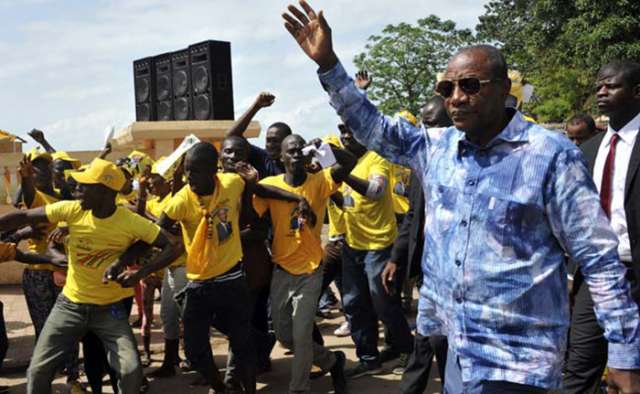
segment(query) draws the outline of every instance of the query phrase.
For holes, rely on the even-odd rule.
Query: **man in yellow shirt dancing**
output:
[[[332,352],[312,340],[312,331],[323,279],[321,239],[320,235],[326,207],[330,196],[338,190],[339,185],[348,175],[355,164],[355,158],[344,150],[332,147],[337,163],[330,169],[326,169],[314,174],[307,173],[305,166],[309,160],[301,152],[306,143],[301,136],[293,134],[283,139],[281,156],[285,169],[285,174],[266,178],[260,182],[303,196],[308,202],[311,209],[303,213],[295,203],[255,197],[254,206],[259,216],[269,211],[273,227],[273,260],[275,264],[271,286],[272,318],[277,339],[286,347],[295,351],[292,366],[292,375],[289,388],[290,393],[309,393],[309,375],[312,364],[331,372],[335,393],[345,394],[347,389],[344,373],[345,355],[341,352]]]
[[[255,353],[250,334],[251,301],[249,291],[240,262],[243,256],[240,237],[239,215],[255,215],[252,208],[241,210],[241,199],[246,186],[250,188],[258,174],[244,164],[235,167],[238,173],[221,173],[217,171],[218,153],[214,146],[209,143],[202,142],[193,146],[186,154],[184,165],[188,183],[165,206],[159,221],[161,227],[168,229],[176,223],[181,225],[184,242],[188,254],[186,266],[188,283],[185,288],[185,296],[183,317],[185,349],[186,355],[196,370],[206,379],[213,389],[222,392],[243,390],[248,394],[256,392],[255,371]],[[224,384],[220,382],[209,342],[211,324],[229,338],[230,347],[235,359],[234,368],[228,368]]]
[[[94,332],[104,343],[110,364],[117,372],[119,379],[118,390],[123,393],[138,393],[142,380],[142,371],[135,341],[122,300],[134,293],[129,287],[145,276],[167,265],[179,255],[181,250],[170,237],[156,225],[124,208],[116,206],[115,199],[124,182],[124,174],[112,163],[96,158],[86,171],[73,173],[72,177],[79,183],[78,201],[63,201],[32,209],[9,213],[0,217],[0,232],[30,225],[66,222],[69,229],[68,253],[69,267],[65,286],[45,324],[36,345],[27,374],[27,393],[32,394],[47,394],[51,392],[51,383],[56,372],[68,356],[69,352],[88,331]],[[162,250],[158,256],[148,265],[135,272],[123,270],[130,261],[132,245],[139,241],[150,244]]]

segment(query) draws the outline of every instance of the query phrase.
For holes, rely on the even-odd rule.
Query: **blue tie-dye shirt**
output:
[[[425,241],[422,265],[424,280],[419,299],[418,330],[421,335],[445,334],[459,359],[464,381],[502,380],[548,388],[560,385],[569,319],[566,262],[566,254],[579,263],[596,305],[596,314],[609,342],[609,366],[624,369],[640,368],[640,333],[638,308],[631,299],[624,266],[618,259],[616,237],[600,207],[598,194],[579,149],[563,136],[526,121],[517,111],[505,129],[485,147],[474,146],[456,127],[437,129],[418,128],[401,118],[391,119],[383,116],[354,85],[342,66],[338,65],[319,77],[330,96],[332,105],[360,142],[391,161],[412,167],[422,183],[426,202]]]

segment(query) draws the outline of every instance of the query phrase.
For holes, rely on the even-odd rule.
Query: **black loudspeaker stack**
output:
[[[234,115],[230,43],[219,41],[205,41],[175,52],[145,58],[133,61],[136,109],[136,120],[141,121],[190,120],[234,120]]]
[[[155,71],[153,57],[146,58],[134,61],[133,65],[134,73],[134,87],[136,106],[136,119],[139,121],[150,121],[156,119],[155,92]]]

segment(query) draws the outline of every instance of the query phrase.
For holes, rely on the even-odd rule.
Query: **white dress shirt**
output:
[[[626,179],[627,173],[632,151],[640,128],[640,113],[616,133],[620,136],[616,146],[612,191],[611,214],[611,224],[619,240],[618,252],[622,261],[628,262],[632,261],[629,235],[624,205],[624,199]],[[609,125],[606,134],[603,139],[597,153],[593,175],[595,183],[599,192],[601,188],[603,172],[605,163],[609,150],[612,135],[616,132]]]

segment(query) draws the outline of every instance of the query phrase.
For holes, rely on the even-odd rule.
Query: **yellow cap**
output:
[[[519,107],[522,102],[524,97],[523,86],[523,78],[520,72],[516,70],[508,70],[508,76],[511,81],[511,85],[510,94],[516,98],[517,102],[517,107]]]
[[[155,161],[145,153],[140,151],[134,150],[127,156],[130,160],[129,168],[127,168],[132,175],[137,178],[138,176],[142,175],[147,167],[152,167]]]
[[[415,126],[418,122],[417,118],[409,111],[407,110],[403,110],[399,112],[395,115],[401,117],[408,121]]]
[[[78,169],[82,164],[80,160],[70,157],[67,152],[63,151],[56,151],[51,155],[53,160],[59,160],[63,161],[68,162],[71,164],[74,169]]]
[[[52,161],[52,157],[50,153],[43,151],[38,148],[35,148],[30,150],[30,151],[26,153],[27,157],[32,161],[34,161],[37,159],[44,159],[50,161]]]
[[[111,162],[96,157],[85,171],[75,171],[70,174],[73,179],[82,184],[101,184],[115,191],[120,191],[123,187],[125,183],[125,177],[123,171]]]
[[[323,142],[339,147],[342,147],[342,145],[339,137],[333,134],[330,134],[321,139],[323,140]]]

